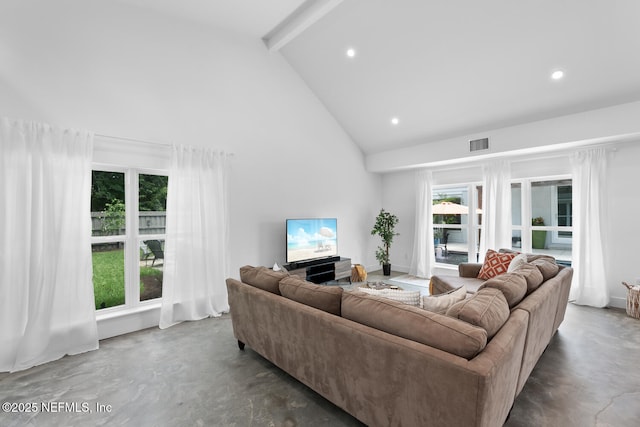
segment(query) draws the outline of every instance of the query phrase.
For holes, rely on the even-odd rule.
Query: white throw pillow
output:
[[[522,265],[527,264],[527,254],[523,253],[521,253],[513,258],[510,263],[508,267],[507,272],[511,272],[513,271]]]
[[[460,301],[464,300],[466,297],[466,288],[463,284],[463,286],[455,290],[442,294],[430,296],[423,296],[422,299],[423,309],[440,314],[445,314],[449,307]]]
[[[390,299],[410,305],[418,307],[420,306],[420,291],[410,291],[390,289],[383,289],[379,290],[368,288],[363,287],[361,288],[357,288],[356,290],[365,292],[373,295]]]

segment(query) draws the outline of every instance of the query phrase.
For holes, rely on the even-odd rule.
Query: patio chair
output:
[[[152,268],[154,265],[156,260],[160,259],[164,260],[164,255],[161,243],[159,240],[146,240],[144,242],[152,253],[153,253],[154,257],[152,261]]]
[[[447,258],[448,256],[448,250],[447,245],[449,236],[449,232],[446,230],[444,230],[443,235],[441,242],[444,246],[443,255],[443,257]]]
[[[149,259],[153,254],[146,244],[145,243],[141,241],[139,247],[140,245],[140,260],[145,262],[145,265],[148,265],[148,261]]]

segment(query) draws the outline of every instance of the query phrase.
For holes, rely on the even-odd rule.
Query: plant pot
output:
[[[532,245],[533,249],[545,249],[547,231],[545,230],[535,230],[537,231],[532,231]]]
[[[388,276],[390,276],[391,272],[391,264],[384,264],[382,265],[383,269],[383,275]]]

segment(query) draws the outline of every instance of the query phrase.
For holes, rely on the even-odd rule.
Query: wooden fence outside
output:
[[[145,211],[143,212],[139,212],[139,235],[162,234],[166,233],[166,212],[162,211]],[[103,230],[104,212],[91,212],[92,224],[92,236],[101,236],[123,234],[126,232],[123,228],[118,231],[112,230]]]

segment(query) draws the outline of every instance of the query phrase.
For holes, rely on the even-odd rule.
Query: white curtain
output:
[[[609,296],[606,278],[606,236],[604,228],[607,223],[605,194],[606,196],[607,154],[604,148],[597,148],[575,153],[572,157],[573,179],[573,235],[572,264],[574,271],[570,299],[578,304],[604,308],[609,302]]]
[[[172,150],[172,159],[169,176],[167,203],[167,218],[163,291],[160,325],[163,329],[183,321],[194,320],[220,315],[229,310],[225,280],[228,276],[228,235],[227,190],[228,161],[227,154],[209,149],[175,146]]]
[[[483,165],[482,219],[482,228],[480,242],[480,262],[484,259],[485,253],[489,249],[511,248],[512,232],[511,187],[510,181],[511,177],[510,164],[508,160],[497,160]]]
[[[92,281],[92,273],[90,205],[93,135],[88,132],[59,129],[43,124],[1,118],[0,127],[0,371],[18,371],[57,359],[67,354],[75,354],[99,348]]]
[[[416,185],[417,189],[416,198],[416,211],[414,241],[414,246],[411,264],[409,273],[416,276],[430,278],[435,262],[432,207],[432,172],[428,170],[421,171],[416,174]]]

